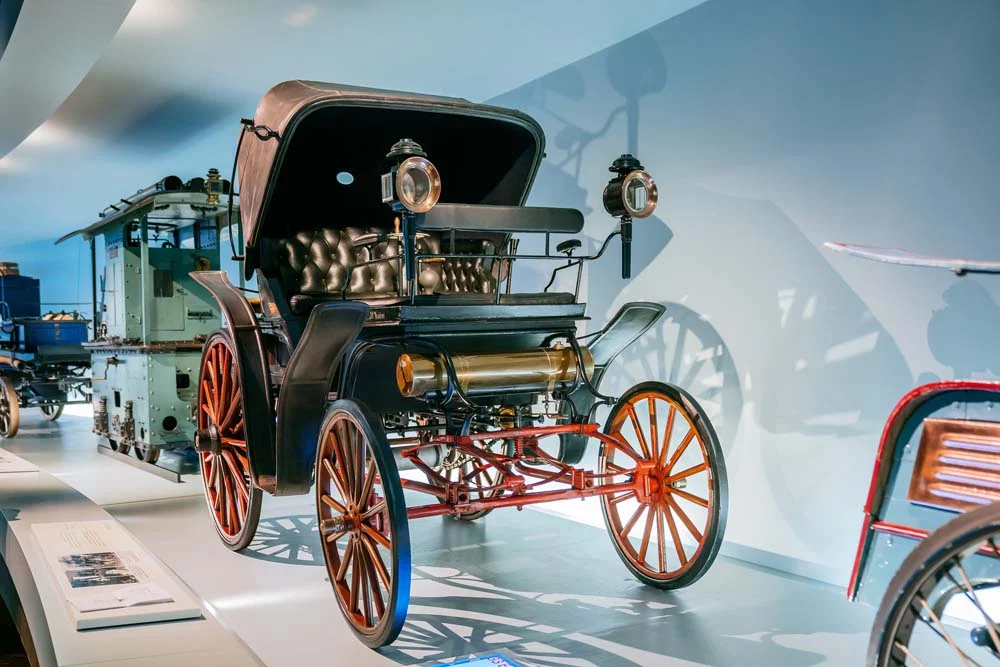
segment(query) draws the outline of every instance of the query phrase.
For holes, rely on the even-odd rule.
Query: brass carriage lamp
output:
[[[658,199],[657,187],[651,176],[644,169],[638,159],[630,154],[623,154],[612,163],[608,170],[616,174],[609,182],[603,193],[603,201],[606,211],[614,217],[620,218],[622,242],[622,278],[627,279],[631,277],[632,218],[647,218],[654,212]]]
[[[438,170],[428,158],[420,145],[411,139],[403,138],[395,143],[386,156],[393,164],[389,172],[381,176],[382,201],[401,214],[402,222],[403,259],[406,281],[410,294],[414,294],[416,286],[416,253],[415,242],[417,233],[418,219],[437,204],[441,191],[441,179]]]
[[[439,172],[418,143],[408,138],[402,138],[393,145],[386,157],[394,162],[390,172],[382,175],[382,201],[392,206],[393,210],[419,214],[428,212],[438,201],[441,191],[441,180]]]
[[[208,197],[207,203],[211,205],[219,204],[220,200],[220,195],[223,194],[223,182],[220,176],[218,169],[214,168],[210,168],[204,183],[204,187]]]

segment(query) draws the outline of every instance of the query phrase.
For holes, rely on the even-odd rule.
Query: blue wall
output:
[[[636,222],[633,281],[619,280],[617,252],[591,268],[585,287],[591,315],[600,322],[623,301],[645,299],[669,304],[668,322],[626,355],[614,380],[620,387],[645,378],[669,379],[687,386],[709,407],[728,453],[731,486],[730,551],[843,585],[849,575],[880,429],[893,404],[916,383],[936,378],[995,377],[999,370],[1000,278],[958,278],[945,272],[888,266],[825,252],[821,242],[835,240],[903,246],[943,255],[1000,257],[1000,3],[990,0],[945,3],[925,0],[713,0],[625,41],[493,100],[535,115],[548,132],[548,155],[535,189],[534,202],[577,206],[587,213],[592,245],[613,227],[599,201],[609,162],[625,149],[637,153],[660,184],[661,204],[654,218]],[[518,279],[537,282],[541,273]]]

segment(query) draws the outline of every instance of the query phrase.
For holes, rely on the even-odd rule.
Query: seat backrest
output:
[[[349,227],[337,228],[326,227],[301,231],[289,237],[267,242],[264,264],[276,270],[289,297],[299,294],[318,296],[344,294],[349,298],[360,299],[390,297],[399,294],[398,274],[401,269],[400,244],[396,239],[355,247],[354,242],[359,236],[383,232],[377,228]],[[497,281],[489,267],[496,262],[490,260],[492,243],[484,240],[463,240],[457,254],[467,254],[468,258],[421,262],[418,268],[420,290],[424,293],[493,293],[497,287]],[[441,252],[441,236],[437,233],[421,234],[416,241],[417,254],[436,254]],[[361,265],[372,260],[381,260],[370,264]]]

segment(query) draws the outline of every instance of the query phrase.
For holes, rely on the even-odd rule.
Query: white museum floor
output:
[[[842,590],[721,557],[709,574],[692,588],[674,593],[657,592],[634,581],[618,559],[604,530],[540,511],[501,510],[474,524],[434,518],[411,522],[414,582],[407,624],[396,643],[377,654],[353,638],[338,610],[319,553],[312,497],[266,498],[258,538],[246,553],[231,553],[218,542],[209,518],[198,477],[189,475],[178,485],[97,453],[88,415],[68,412],[57,423],[46,423],[36,411],[23,412],[21,434],[0,444],[75,488],[112,514],[202,599],[207,609],[269,666],[354,665],[422,665],[499,650],[529,665],[589,667],[663,666],[861,666],[874,610],[846,601]]]

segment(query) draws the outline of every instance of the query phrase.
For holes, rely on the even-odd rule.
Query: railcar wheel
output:
[[[118,453],[127,455],[131,449],[131,445],[127,443],[123,443],[112,438],[108,438],[108,445],[111,450]]]
[[[636,482],[635,489],[602,498],[602,509],[607,527],[619,556],[636,578],[648,585],[663,589],[676,589],[690,585],[703,576],[717,556],[723,539],[727,515],[727,480],[721,445],[707,417],[691,396],[677,387],[657,382],[646,382],[632,387],[614,406],[605,425],[605,433],[618,441],[622,449],[602,443],[598,466],[599,473],[620,473],[613,478],[616,484],[630,478]]]
[[[236,552],[249,546],[256,532],[262,505],[262,491],[254,485],[250,472],[242,393],[233,342],[225,331],[217,331],[210,336],[204,348],[199,376],[197,412],[198,438],[207,437],[211,446],[200,451],[201,470],[206,500],[220,538],[227,547]]]
[[[13,383],[9,377],[4,376],[0,376],[0,438],[12,438],[17,434],[19,427],[19,415],[20,411],[19,398]]]
[[[1000,502],[965,512],[946,523],[928,536],[908,555],[891,581],[879,606],[869,643],[867,664],[872,667],[895,667],[929,665],[973,665],[996,664],[1000,656],[1000,617],[994,604],[1000,583],[997,561],[1000,557]],[[954,597],[973,616],[962,619],[973,626],[971,633],[945,621],[945,608]]]
[[[316,505],[326,567],[341,610],[354,632],[365,645],[375,648],[391,643],[398,635],[405,619],[410,587],[410,549],[406,508],[399,476],[381,421],[359,402],[338,399],[328,410],[321,429],[317,454]]]
[[[149,464],[155,464],[159,458],[161,449],[155,446],[136,443],[134,446],[134,453],[136,458]]]
[[[59,418],[63,412],[65,406],[61,404],[57,405],[44,405],[40,407],[41,412],[45,420],[53,422],[59,419]]]

